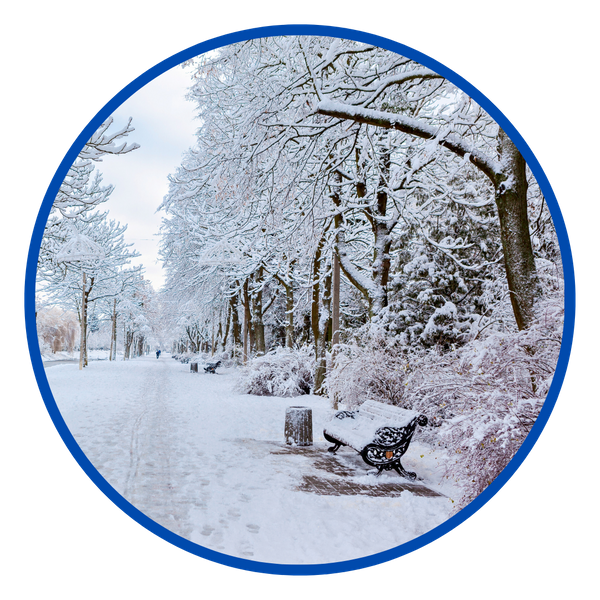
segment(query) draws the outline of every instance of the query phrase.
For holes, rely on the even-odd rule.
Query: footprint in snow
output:
[[[228,509],[228,515],[232,517],[238,517],[242,514],[241,513],[239,509],[235,507],[232,507]]]

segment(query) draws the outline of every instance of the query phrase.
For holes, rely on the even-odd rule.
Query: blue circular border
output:
[[[141,75],[122,90],[101,109],[78,136],[59,166],[49,186],[41,206],[32,235],[26,269],[25,288],[25,313],[27,337],[31,359],[38,385],[48,411],[60,435],[75,459],[90,478],[107,497],[132,518],[149,530],[170,543],[197,556],[225,565],[249,571],[283,575],[313,575],[345,572],[380,564],[417,550],[449,532],[475,513],[497,493],[515,472],[532,449],[548,420],[556,402],[566,371],[572,344],[575,318],[575,282],[573,260],[567,233],[560,209],[548,180],[532,151],[515,128],[493,103],[474,87],[454,72],[433,59],[409,47],[385,38],[355,30],[328,26],[295,24],[263,27],[245,30],[211,39],[180,52],[161,62]],[[204,548],[177,535],[153,521],[127,501],[101,476],[82,451],[66,425],[52,395],[45,373],[38,342],[35,315],[35,287],[38,256],[47,219],[60,185],[80,151],[96,130],[122,103],[145,85],[168,70],[197,55],[237,42],[258,38],[285,35],[309,35],[344,38],[374,45],[410,58],[435,71],[464,91],[482,106],[504,130],[516,145],[534,174],[550,209],[560,246],[565,284],[564,303],[565,314],[562,344],[553,380],[540,414],[530,433],[514,457],[492,484],[465,508],[442,524],[418,538],[392,549],[357,559],[332,563],[310,565],[274,564],[241,559]]]

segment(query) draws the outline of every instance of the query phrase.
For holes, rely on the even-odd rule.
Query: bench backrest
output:
[[[359,408],[359,417],[366,418],[375,421],[390,421],[390,425],[402,426],[409,423],[413,419],[419,416],[418,412],[405,409],[395,406],[386,404],[373,400],[366,400]]]

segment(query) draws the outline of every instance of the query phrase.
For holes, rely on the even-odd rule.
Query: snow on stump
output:
[[[190,363],[190,371],[193,372],[198,373],[198,363]]]
[[[300,446],[309,446],[313,443],[312,420],[312,409],[307,407],[294,406],[286,408],[284,436],[286,444]]]

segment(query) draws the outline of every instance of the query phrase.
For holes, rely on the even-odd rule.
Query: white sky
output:
[[[115,121],[110,131],[115,131],[125,125],[129,117],[133,118],[132,125],[136,130],[127,137],[127,142],[138,142],[140,148],[126,155],[106,157],[97,167],[103,174],[103,185],[112,184],[115,188],[109,200],[101,207],[109,210],[109,217],[128,225],[125,238],[142,255],[132,263],[145,266],[145,277],[151,281],[155,290],[159,290],[164,281],[161,265],[158,259],[159,229],[163,213],[156,212],[168,190],[168,175],[174,172],[181,161],[182,154],[194,144],[194,132],[198,124],[194,117],[194,105],[183,98],[191,81],[189,71],[179,66],[168,71],[145,86],[120,106],[113,114]]]

